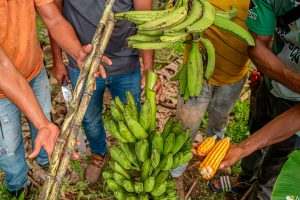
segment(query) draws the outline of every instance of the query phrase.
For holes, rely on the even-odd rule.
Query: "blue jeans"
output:
[[[27,166],[25,158],[24,146],[22,134],[21,117],[21,113],[19,109],[10,101],[6,98],[0,100],[0,167],[5,173],[6,184],[9,191],[15,191],[20,189],[26,186],[29,182],[27,179],[28,166]],[[46,73],[45,69],[44,69],[29,83],[43,110],[48,119],[50,120],[50,113],[51,99],[49,82]],[[41,165],[48,164],[48,158],[46,153],[44,149],[42,149],[37,158],[38,163]],[[33,145],[37,135],[37,131],[33,124],[28,120],[30,128],[30,132]]]
[[[96,153],[103,156],[107,152],[106,139],[106,134],[102,122],[103,97],[106,86],[108,88],[111,94],[112,98],[119,97],[124,104],[126,101],[126,91],[130,91],[134,97],[140,109],[141,83],[141,73],[139,69],[137,71],[117,76],[109,76],[105,79],[101,78],[96,78],[96,89],[94,92],[90,102],[83,120],[83,127],[88,140],[90,148],[92,153]],[[71,67],[67,65],[67,69],[73,89],[75,87],[80,71],[77,67]]]
[[[199,129],[201,124],[201,120],[205,113],[208,112],[207,130],[206,136],[210,137],[214,135],[217,135],[219,139],[224,137],[224,135],[228,121],[229,115],[240,95],[242,89],[246,80],[246,76],[243,79],[236,83],[230,85],[224,86],[216,86],[209,84],[205,81],[204,82],[200,96],[196,98],[191,99],[184,103],[183,97],[179,96],[178,99],[176,115],[177,119],[181,120],[183,127],[192,129],[190,133],[193,140],[194,140]],[[170,171],[173,177],[178,177],[182,175],[186,168],[187,164],[181,166],[174,170]]]

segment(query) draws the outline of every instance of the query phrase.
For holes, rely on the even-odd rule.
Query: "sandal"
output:
[[[240,182],[237,184],[233,185],[232,181],[232,177],[228,175],[224,176],[221,176],[217,179],[213,179],[213,180],[209,182],[209,187],[211,191],[218,193],[227,192],[238,193],[242,193],[248,189],[251,185],[251,184],[244,182]],[[219,188],[217,188],[215,187],[215,183],[217,180],[219,184]]]

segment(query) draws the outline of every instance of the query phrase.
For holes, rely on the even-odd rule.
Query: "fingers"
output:
[[[154,91],[157,92],[156,98],[156,102],[158,103],[161,95],[163,91],[162,84],[160,79],[159,77],[156,86],[155,84]]]
[[[41,149],[42,145],[41,141],[37,138],[36,137],[34,149],[32,153],[29,155],[29,158],[32,159],[36,157],[39,153]]]
[[[109,57],[103,56],[102,58],[102,62],[103,62],[109,65],[112,65],[112,63],[111,59],[107,58]]]
[[[142,74],[141,85],[141,86],[142,91],[145,87],[146,83],[146,75],[144,74]]]
[[[86,59],[88,54],[91,52],[92,48],[93,48],[91,44],[87,44],[89,45],[84,46],[80,52],[79,52],[77,60],[78,67],[82,68],[85,60]]]

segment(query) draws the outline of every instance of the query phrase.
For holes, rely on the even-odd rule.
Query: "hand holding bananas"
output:
[[[156,94],[153,89],[157,81],[157,75],[148,70],[146,84],[146,99],[139,114],[135,101],[128,91],[126,105],[123,104],[118,97],[111,101],[110,111],[105,112],[104,121],[105,128],[119,141],[119,145],[114,145],[110,147],[110,154],[112,158],[108,169],[103,173],[103,177],[106,181],[108,188],[114,192],[114,198],[119,199],[176,199],[175,180],[169,177],[168,170],[177,168],[179,166],[190,161],[194,155],[191,152],[191,139],[189,134],[189,130],[183,130],[179,121],[175,122],[172,116],[167,122],[162,133],[156,131],[156,105],[155,98]]]
[[[248,31],[232,21],[237,15],[237,9],[233,6],[229,12],[222,12],[216,11],[212,5],[206,0],[177,0],[173,8],[159,11],[131,11],[115,14],[115,18],[127,20],[137,24],[138,31],[136,35],[130,37],[128,43],[131,47],[142,49],[158,49],[163,48],[178,42],[185,42],[192,45],[187,61],[179,72],[174,80],[180,80],[180,94],[186,99],[199,96],[202,88],[203,76],[207,81],[214,72],[215,64],[215,50],[213,45],[209,40],[205,38],[205,30],[213,26],[229,33],[240,39],[250,46],[255,46],[254,40]],[[202,50],[197,46],[199,42]]]

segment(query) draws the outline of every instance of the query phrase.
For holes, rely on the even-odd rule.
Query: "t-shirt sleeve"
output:
[[[55,0],[35,0],[35,6],[42,6],[49,3],[53,2]]]
[[[250,0],[250,4],[249,8],[248,15],[246,22],[246,24],[251,31],[257,34],[262,35],[270,36],[273,35],[276,27],[276,16],[271,4],[265,0]]]
[[[7,18],[8,14],[7,1],[0,1],[0,20],[1,18],[0,23],[0,44],[2,43],[6,34],[7,24],[8,23]]]

